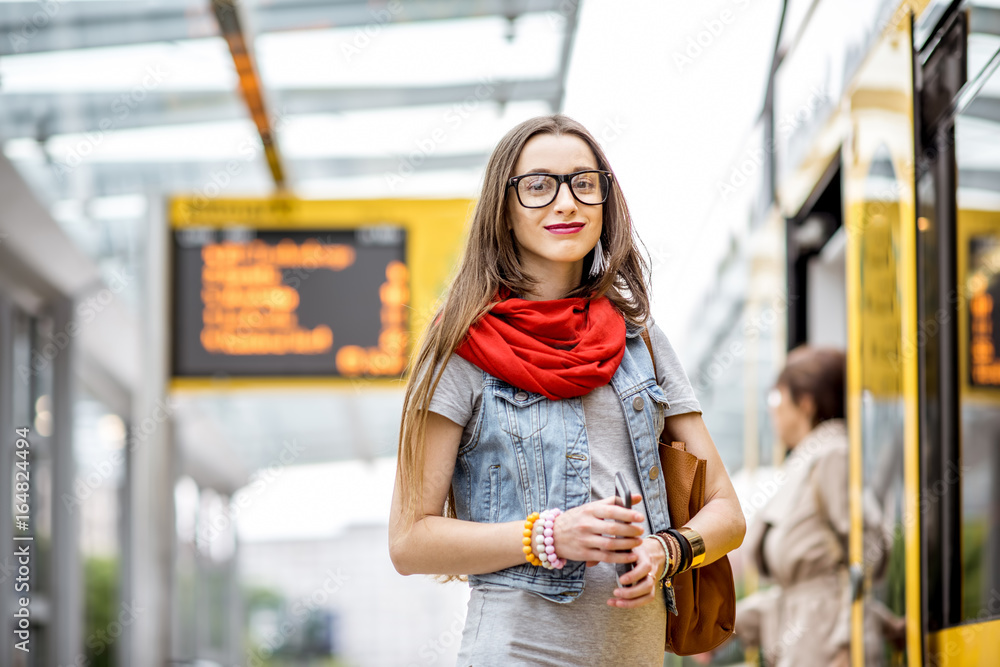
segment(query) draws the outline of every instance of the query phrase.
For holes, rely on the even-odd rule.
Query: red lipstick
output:
[[[570,234],[579,232],[585,225],[580,222],[574,222],[570,223],[561,223],[547,226],[544,228],[552,233],[559,234]]]

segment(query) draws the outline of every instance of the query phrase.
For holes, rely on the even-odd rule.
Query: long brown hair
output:
[[[473,324],[490,310],[500,289],[507,288],[513,294],[529,293],[537,281],[523,272],[506,207],[507,184],[526,141],[538,134],[575,135],[587,143],[596,158],[598,169],[611,171],[607,158],[594,138],[581,124],[563,114],[530,118],[511,129],[499,142],[488,160],[481,193],[474,210],[463,257],[443,303],[428,327],[417,354],[412,358],[404,400],[398,455],[398,468],[403,513],[411,522],[421,511],[424,473],[424,438],[429,404],[448,360]],[[645,322],[649,311],[647,284],[648,264],[640,254],[625,199],[616,184],[612,183],[610,193],[603,209],[601,241],[609,267],[594,278],[588,275],[593,259],[593,250],[585,257],[582,282],[567,297],[598,297],[605,294],[626,318],[635,323]],[[453,498],[450,492],[445,515],[455,517]]]

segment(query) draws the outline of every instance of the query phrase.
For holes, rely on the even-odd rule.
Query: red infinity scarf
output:
[[[485,371],[516,387],[542,394],[553,400],[578,397],[608,383],[620,364],[625,348],[625,319],[607,297],[592,300],[584,297],[539,301],[510,298],[497,302],[490,312],[473,325],[456,351],[458,355]]]

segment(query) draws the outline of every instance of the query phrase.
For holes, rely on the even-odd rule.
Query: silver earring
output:
[[[601,240],[599,238],[594,248],[594,254],[591,267],[589,273],[589,277],[595,277],[601,274],[606,269],[607,259],[603,252]]]

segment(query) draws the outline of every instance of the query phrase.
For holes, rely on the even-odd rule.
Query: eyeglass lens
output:
[[[559,182],[555,176],[543,174],[531,174],[519,180],[517,185],[518,195],[522,205],[529,207],[540,207],[545,206],[552,202],[556,197]],[[599,172],[585,172],[574,175],[570,182],[570,188],[572,193],[580,203],[591,204],[600,204],[606,199],[608,188],[608,179],[606,175]]]

